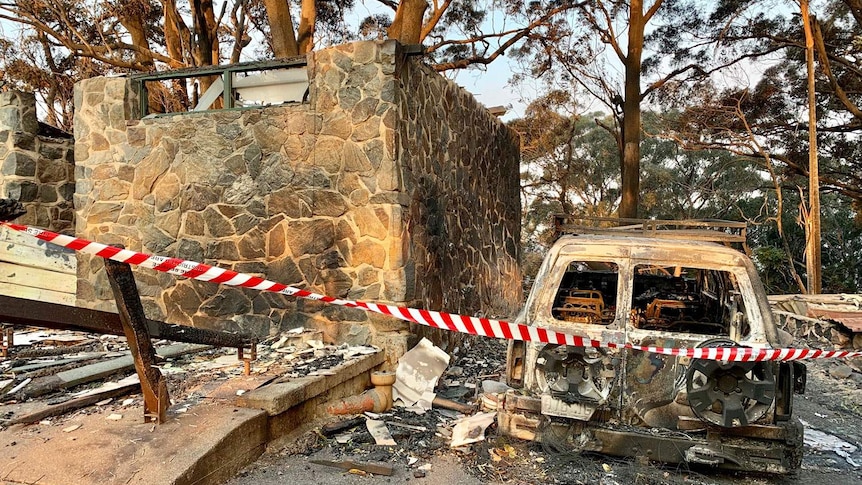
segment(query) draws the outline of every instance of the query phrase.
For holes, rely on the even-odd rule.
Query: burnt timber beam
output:
[[[71,330],[123,336],[124,331],[118,314],[114,313],[0,295],[0,322],[62,330]],[[257,339],[248,335],[223,332],[173,324],[147,319],[146,324],[150,337],[178,342],[208,345],[241,349],[255,346]]]
[[[155,363],[155,352],[147,328],[146,319],[132,270],[129,264],[106,259],[105,266],[111,288],[117,304],[120,319],[139,378],[144,399],[145,422],[156,422],[160,424],[165,422],[169,399],[166,380]]]
[[[21,203],[13,199],[0,199],[0,222],[13,220],[27,213],[26,211]]]

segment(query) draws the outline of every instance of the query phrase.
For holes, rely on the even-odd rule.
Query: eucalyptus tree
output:
[[[50,123],[70,131],[72,111],[72,87],[77,80],[96,75],[182,68],[305,54],[314,48],[359,38],[393,38],[405,43],[424,43],[427,62],[440,71],[487,65],[505,55],[510,49],[531,36],[553,39],[556,17],[578,5],[569,1],[536,2],[481,0],[434,0],[430,5],[424,0],[377,0],[383,11],[356,23],[355,0],[234,0],[215,3],[211,0],[12,0],[0,3],[0,18],[6,27],[0,34],[0,74],[5,84],[39,93]],[[175,90],[180,104],[188,104],[188,95],[181,86]]]

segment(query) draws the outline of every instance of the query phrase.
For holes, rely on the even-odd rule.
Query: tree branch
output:
[[[534,29],[543,24],[553,17],[562,12],[581,6],[582,4],[562,6],[551,9],[522,29],[510,31],[506,33],[482,35],[476,38],[457,41],[444,41],[428,50],[430,53],[444,45],[470,43],[482,41],[489,38],[500,37],[505,35],[514,34],[489,55],[477,55],[449,62],[437,64],[432,66],[435,71],[440,72],[452,69],[463,68],[475,64],[487,65],[503,54],[513,45],[531,33]]]
[[[828,79],[834,93],[843,106],[857,119],[862,119],[862,111],[847,95],[836,79],[832,71],[828,57],[826,54],[826,50],[819,21],[813,20],[813,34],[815,46],[822,70]]]

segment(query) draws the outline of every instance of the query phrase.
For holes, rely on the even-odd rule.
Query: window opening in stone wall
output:
[[[296,58],[268,61],[176,70],[135,76],[141,91],[141,111],[143,116],[163,114],[238,108],[261,107],[303,102],[307,99],[309,84],[305,55]]]
[[[208,109],[221,109],[224,105],[224,101],[221,95],[221,86],[223,85],[218,76],[204,76],[200,77],[192,77],[181,79],[168,79],[143,82],[148,96],[147,114],[152,115],[196,111]],[[202,100],[202,95],[206,94],[208,87],[213,86],[214,82],[218,91],[210,91],[210,96],[206,97],[207,101]]]
[[[618,282],[618,267],[616,263],[600,261],[573,261],[568,266],[556,295],[552,309],[552,316],[559,320],[575,323],[582,323],[598,325],[607,325],[613,322],[615,318]]]
[[[303,101],[307,91],[309,83],[306,68],[301,68],[233,73],[233,85],[234,106],[239,107],[264,106],[288,103],[299,103]]]
[[[634,327],[640,329],[690,333],[716,336],[745,335],[749,333],[748,321],[736,278],[732,273],[725,271],[683,267],[674,265],[644,265],[635,266],[633,279],[632,322]]]

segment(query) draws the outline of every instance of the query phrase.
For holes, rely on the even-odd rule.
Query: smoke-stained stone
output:
[[[266,263],[262,261],[246,261],[242,262],[239,262],[233,265],[232,269],[237,272],[253,274],[256,276],[262,276],[266,274],[268,267]]]
[[[254,216],[250,214],[240,214],[230,220],[233,224],[237,234],[241,235],[246,233],[256,227],[260,224],[260,218]]]
[[[266,253],[264,233],[256,229],[249,232],[240,239],[238,246],[241,258],[248,260],[265,257]]]
[[[162,231],[152,226],[141,228],[143,238],[142,242],[151,253],[162,254],[165,252],[166,248],[175,242],[174,238],[166,234]]]
[[[239,252],[237,246],[231,241],[214,241],[207,244],[206,255],[206,259],[213,259],[222,261],[239,260]]]
[[[333,322],[363,322],[368,320],[367,312],[363,309],[343,307],[344,306],[329,305],[322,310],[322,315]]]
[[[235,235],[235,229],[228,219],[218,211],[218,210],[211,206],[204,210],[202,215],[206,225],[209,235],[215,238],[227,237]]]
[[[190,285],[184,284],[186,282],[182,282],[165,292],[164,301],[166,309],[166,316],[170,322],[181,324],[189,325],[193,322],[187,312],[187,308],[197,308],[201,305],[202,301],[200,297]]]
[[[290,285],[302,283],[304,281],[304,277],[296,263],[289,257],[284,257],[268,263],[267,277],[281,283]]]
[[[177,251],[177,257],[188,260],[199,262],[203,260],[205,256],[203,247],[200,242],[190,239],[180,239]]]
[[[348,292],[353,284],[353,279],[343,271],[336,269],[324,269],[319,272],[324,285],[326,295],[342,298],[346,297]]]
[[[240,289],[227,287],[222,286],[219,290],[217,294],[203,303],[200,309],[209,315],[220,317],[230,317],[243,314],[251,310],[251,301]]]
[[[316,190],[304,195],[311,199],[311,205],[312,215],[316,216],[337,217],[345,213],[347,209],[344,199],[340,193],[336,191],[326,190]]]
[[[39,188],[39,201],[42,203],[52,203],[57,202],[58,198],[57,190],[52,186],[48,185],[44,185]]]
[[[293,219],[297,219],[311,216],[312,212],[308,204],[299,197],[297,191],[292,188],[285,188],[271,194],[268,200],[267,209],[268,214],[282,214],[286,217]]]
[[[182,230],[186,235],[193,236],[205,236],[205,229],[206,225],[202,214],[198,212],[187,212],[183,216],[184,220],[182,224]]]
[[[13,131],[11,137],[13,146],[21,150],[32,152],[37,151],[36,142],[37,144],[37,137],[36,132],[30,131]]]
[[[318,254],[334,245],[334,229],[332,220],[316,219],[309,221],[304,220],[289,222],[286,231],[286,242],[291,252],[295,257],[309,254]]]
[[[240,331],[253,335],[257,335],[261,336],[268,335],[271,331],[273,322],[269,316],[250,314],[235,315],[232,319],[236,323]]]

